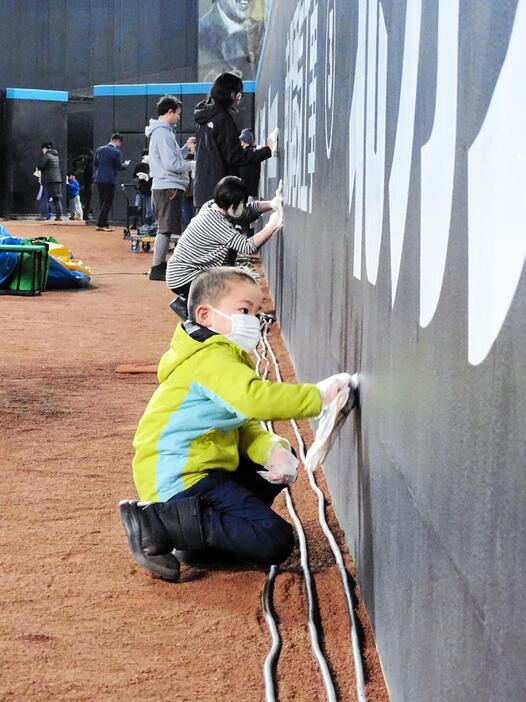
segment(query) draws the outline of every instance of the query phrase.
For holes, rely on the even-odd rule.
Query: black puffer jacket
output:
[[[216,184],[222,178],[228,175],[239,176],[239,167],[250,164],[257,164],[271,157],[271,151],[267,146],[244,152],[239,140],[239,131],[229,111],[222,110],[211,101],[202,101],[195,107],[194,116],[197,126],[196,132],[197,140],[196,169],[194,188],[194,204],[199,207],[212,198]]]
[[[43,186],[50,183],[62,183],[62,178],[60,168],[60,163],[58,153],[55,149],[50,149],[43,155],[38,164],[38,168],[41,172],[41,182]]]

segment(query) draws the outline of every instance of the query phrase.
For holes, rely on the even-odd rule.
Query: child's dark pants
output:
[[[293,531],[291,525],[270,509],[270,505],[277,494],[283,489],[283,485],[273,485],[256,473],[263,468],[246,460],[234,473],[219,469],[210,471],[206,477],[193,486],[173,497],[171,502],[197,495],[203,498],[202,522],[207,546],[214,551],[229,553],[244,561],[266,565],[277,564],[287,559],[294,547]]]

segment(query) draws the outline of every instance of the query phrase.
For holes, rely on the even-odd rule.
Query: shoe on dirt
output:
[[[147,555],[144,545],[153,543],[152,535],[149,531],[150,526],[149,521],[143,507],[138,506],[137,501],[120,501],[120,512],[121,520],[128,542],[131,553],[136,562],[150,572],[154,577],[174,583],[180,580],[180,563],[171,552],[157,555]]]
[[[167,264],[165,262],[151,267],[149,278],[150,280],[159,281],[165,281]]]

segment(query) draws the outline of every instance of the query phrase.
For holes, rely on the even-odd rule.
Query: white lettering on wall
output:
[[[469,331],[468,360],[473,365],[481,363],[489,352],[500,331],[516,291],[526,259],[526,83],[523,77],[526,60],[526,2],[520,0],[516,12],[515,20],[505,61],[502,67],[484,123],[468,154],[468,225],[469,239],[468,327]]]
[[[315,171],[316,138],[317,54],[318,30],[318,0],[301,0],[297,6],[292,19],[287,38],[286,55],[284,147],[285,154],[284,177],[286,199],[290,206],[308,212],[312,212],[313,179]]]
[[[455,159],[457,109],[459,0],[443,0],[439,3],[438,26],[438,47],[435,114],[431,137],[421,150],[421,232],[420,271],[420,326],[425,327],[431,322],[438,304],[444,276],[451,218]]]
[[[393,161],[389,181],[390,241],[391,257],[391,302],[394,307],[400,269],[406,222],[413,147],[419,56],[421,26],[422,0],[407,0],[403,63],[400,97]]]
[[[354,196],[354,252],[353,275],[360,279],[362,263],[362,237],[365,230],[366,262],[367,279],[372,283],[376,283],[378,269],[383,217],[385,157],[386,100],[387,80],[387,34],[381,5],[375,0],[368,4],[368,18],[366,0],[359,0],[358,43],[354,86],[349,125],[349,208],[351,209]]]
[[[367,77],[365,168],[365,216],[366,268],[368,281],[376,285],[379,262],[384,203],[385,157],[386,104],[387,86],[387,34],[381,3],[373,1],[369,3]]]
[[[354,239],[353,262],[353,275],[361,280],[363,221],[364,156],[365,93],[366,51],[367,0],[359,0],[358,7],[358,39],[352,100],[349,124],[349,151],[348,155],[349,171],[349,211],[350,213],[354,202]]]
[[[332,139],[334,118],[335,80],[335,41],[336,37],[335,24],[335,0],[328,0],[327,5],[326,27],[325,48],[325,97],[324,101],[325,115],[325,141],[327,158],[330,158],[332,146]]]

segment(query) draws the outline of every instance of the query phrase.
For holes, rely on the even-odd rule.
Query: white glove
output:
[[[283,199],[282,192],[283,184],[281,179],[280,181],[274,197],[269,203],[271,207],[274,211],[278,211],[283,208]]]
[[[279,129],[275,128],[267,138],[267,145],[271,150],[272,156],[276,155],[278,145],[279,135]]]
[[[289,450],[280,445],[274,445],[270,450],[264,465],[267,472],[263,476],[271,483],[291,485],[297,479],[297,467],[299,462]]]
[[[320,392],[323,409],[329,406],[336,397],[340,391],[345,390],[350,387],[356,388],[357,384],[357,376],[346,373],[341,373],[329,377],[316,384],[316,386]]]
[[[123,162],[123,166],[127,167],[130,163],[130,160],[127,160]]]
[[[137,175],[137,177],[138,179],[147,181],[149,180],[149,176],[148,174],[143,172],[139,172]]]

